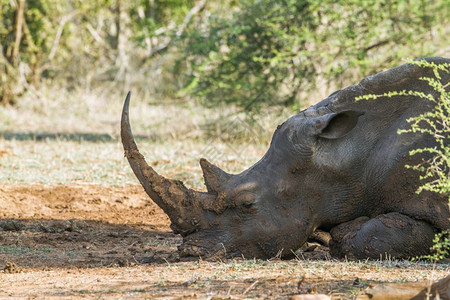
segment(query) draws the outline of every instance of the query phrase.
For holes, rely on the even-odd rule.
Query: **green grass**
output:
[[[16,247],[0,246],[0,254],[19,255],[28,254],[37,255],[39,256],[54,253],[58,250],[55,249],[49,248],[38,249],[34,249],[27,247]]]
[[[18,255],[28,253],[33,250],[27,247],[12,247],[0,246],[0,254],[11,254]]]

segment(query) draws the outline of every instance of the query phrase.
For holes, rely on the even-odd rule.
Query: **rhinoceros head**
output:
[[[357,124],[360,113],[353,111],[346,111],[339,113],[324,110],[320,113],[306,111],[294,116],[279,126],[275,132],[269,149],[262,159],[250,168],[239,174],[234,175],[227,173],[204,159],[199,160],[208,192],[200,192],[189,189],[180,181],[168,179],[158,174],[146,163],[144,158],[139,152],[132,135],[128,118],[130,95],[127,95],[122,115],[121,134],[126,156],[135,174],[148,194],[165,212],[170,218],[173,231],[183,236],[183,243],[179,248],[181,255],[200,256],[208,257],[214,255],[237,256],[267,258],[278,256],[289,256],[304,243],[317,226],[333,222],[330,216],[337,211],[334,204],[324,205],[324,191],[329,177],[336,178],[326,166],[315,161],[325,142],[339,139],[348,134]],[[327,187],[328,192],[342,193],[338,188],[334,190]],[[318,168],[325,168],[319,172],[310,172]]]

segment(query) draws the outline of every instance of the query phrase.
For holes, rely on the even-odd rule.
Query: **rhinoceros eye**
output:
[[[243,207],[247,209],[248,209],[252,208],[254,203],[246,203],[242,205],[244,206]]]
[[[237,195],[235,204],[239,206],[241,206],[245,208],[251,208],[253,205],[255,201],[255,196],[253,193],[249,192],[242,192]]]

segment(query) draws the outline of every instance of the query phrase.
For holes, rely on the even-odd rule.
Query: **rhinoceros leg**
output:
[[[352,221],[341,224],[335,227],[331,231],[330,251],[332,256],[337,257],[346,257],[350,259],[361,259],[370,258],[377,259],[389,257],[396,258],[409,258],[429,253],[430,248],[433,244],[433,240],[435,232],[434,228],[429,224],[423,221],[413,219],[405,215],[398,213],[387,213],[371,219],[367,217],[361,217]]]

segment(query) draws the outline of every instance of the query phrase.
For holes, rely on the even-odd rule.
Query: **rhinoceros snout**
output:
[[[239,254],[235,251],[230,251],[229,246],[228,248],[229,243],[225,243],[221,240],[211,234],[205,234],[209,236],[206,238],[204,233],[195,233],[188,236],[183,239],[183,244],[179,245],[178,249],[180,257],[201,257],[206,259],[210,259],[212,258],[217,259],[235,256]]]

